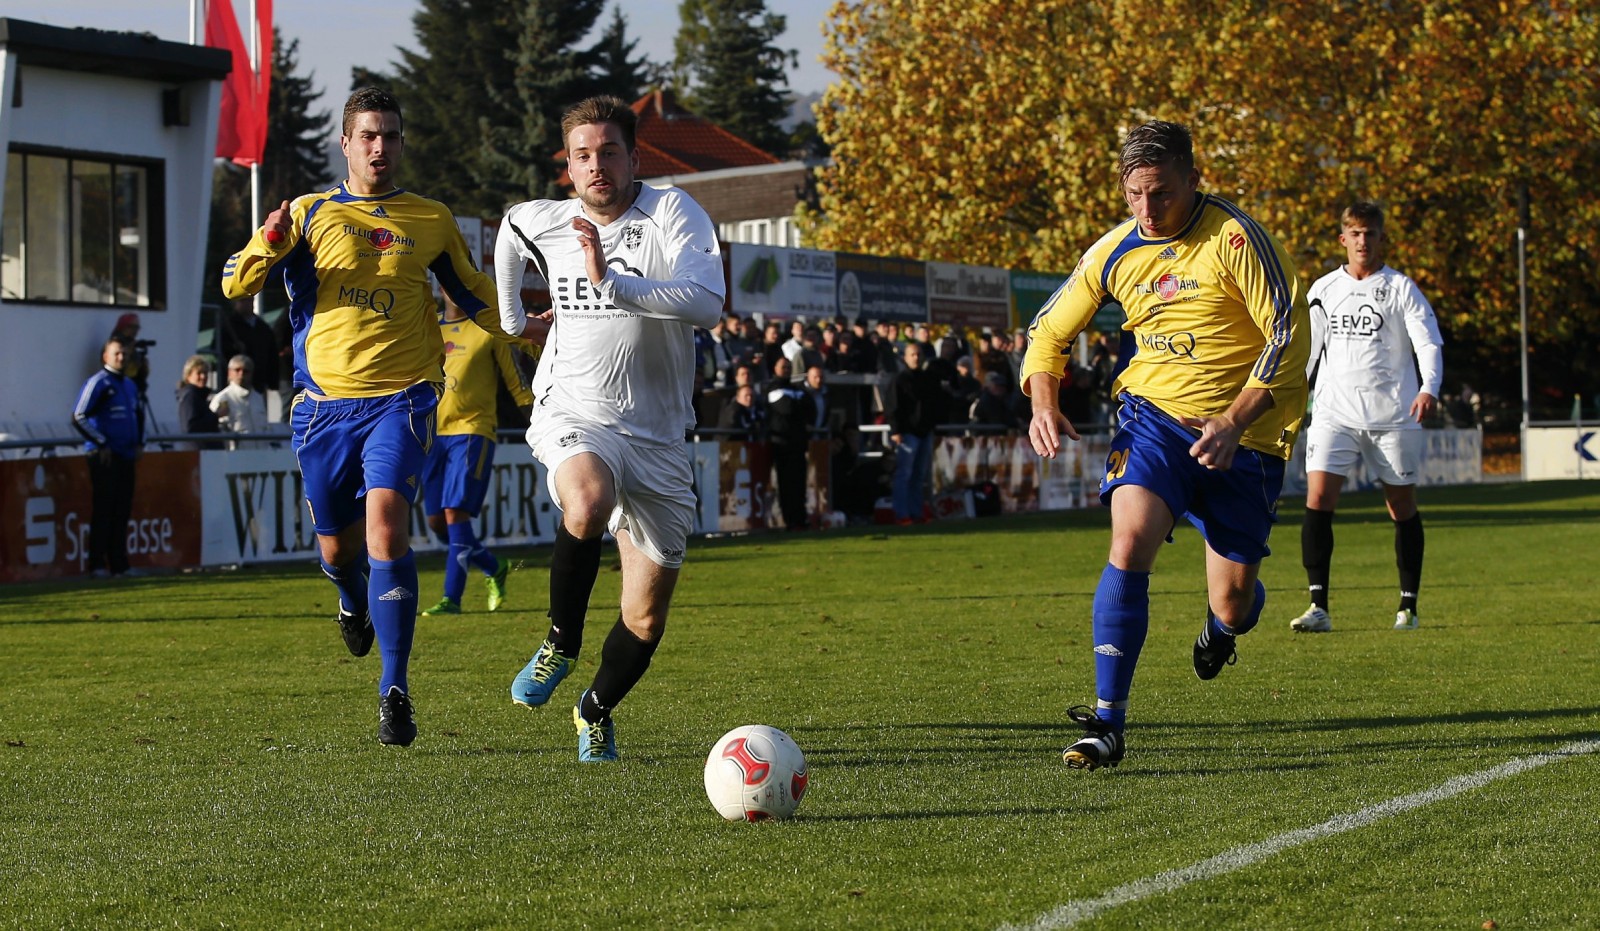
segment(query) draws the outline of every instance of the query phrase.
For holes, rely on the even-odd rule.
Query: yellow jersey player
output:
[[[344,107],[341,142],[348,166],[348,179],[326,192],[303,196],[272,211],[246,247],[227,260],[221,281],[230,300],[256,294],[270,278],[280,276],[288,293],[296,394],[291,413],[292,440],[319,545],[322,567],[340,593],[339,625],[347,647],[356,656],[367,654],[376,636],[382,656],[378,738],[385,744],[410,745],[416,734],[406,675],[417,611],[417,573],[409,541],[408,520],[434,433],[435,410],[443,380],[442,347],[429,272],[477,322],[508,340],[498,328],[495,283],[476,267],[452,215],[444,205],[397,188],[394,180],[404,153],[400,104],[388,92],[371,87],[354,91]]]
[[[478,540],[473,522],[480,511],[488,489],[496,446],[498,386],[502,384],[521,408],[532,405],[532,397],[514,363],[510,344],[495,340],[469,321],[464,311],[446,296],[440,326],[444,350],[445,387],[436,415],[436,440],[429,456],[423,483],[424,510],[431,530],[448,544],[443,598],[421,614],[428,616],[459,614],[469,564],[483,573],[488,588],[487,611],[498,611],[504,600],[509,567]]]
[[[1310,332],[1305,295],[1283,247],[1237,206],[1199,190],[1189,131],[1177,124],[1155,120],[1130,131],[1120,157],[1122,192],[1134,215],[1091,246],[1068,281],[1046,303],[1032,324],[1022,378],[1035,407],[1028,431],[1035,452],[1053,459],[1064,435],[1077,440],[1077,432],[1059,410],[1057,393],[1071,343],[1102,305],[1120,302],[1138,350],[1114,384],[1121,405],[1101,487],[1101,500],[1111,508],[1112,536],[1109,559],[1097,587],[1092,615],[1098,706],[1068,712],[1086,733],[1064,751],[1064,761],[1075,769],[1114,766],[1122,760],[1128,694],[1149,623],[1148,581],[1159,549],[1181,514],[1199,529],[1206,542],[1207,620],[1192,652],[1196,675],[1207,681],[1236,659],[1234,641],[1258,622],[1266,597],[1258,576],[1285,471],[1305,409]]]

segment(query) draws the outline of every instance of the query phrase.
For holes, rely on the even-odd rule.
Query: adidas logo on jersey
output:
[[[381,205],[375,208],[371,213],[372,217],[383,218],[388,218],[388,215]]]
[[[395,587],[379,597],[379,601],[396,601],[413,600],[415,597],[414,593],[402,587]]]
[[[1163,260],[1173,260],[1177,258],[1177,254],[1175,248],[1171,246],[1168,246],[1158,254],[1158,259]]]

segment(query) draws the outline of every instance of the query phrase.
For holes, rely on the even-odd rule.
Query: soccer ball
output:
[[[710,802],[722,817],[730,821],[758,821],[789,818],[799,806],[808,786],[807,765],[801,750],[787,734],[775,728],[763,725],[746,725],[734,729],[718,740],[708,756],[704,770],[704,784]]]

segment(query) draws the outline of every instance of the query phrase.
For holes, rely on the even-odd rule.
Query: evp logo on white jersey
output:
[[[1336,312],[1327,314],[1330,335],[1368,339],[1373,338],[1384,328],[1384,317],[1371,305],[1362,305],[1356,312]]]

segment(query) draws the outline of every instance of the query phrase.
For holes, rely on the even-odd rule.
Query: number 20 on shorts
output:
[[[1108,454],[1106,466],[1106,481],[1113,481],[1122,477],[1127,467],[1129,456],[1129,449],[1115,449]]]

